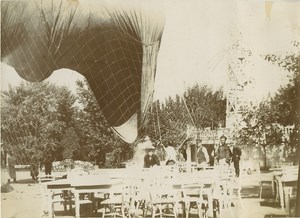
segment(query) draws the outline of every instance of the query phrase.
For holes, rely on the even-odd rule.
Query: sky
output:
[[[166,18],[165,27],[157,62],[157,68],[154,92],[154,99],[164,100],[167,96],[181,95],[186,88],[197,83],[207,85],[215,89],[224,86],[225,93],[228,88],[228,63],[240,56],[231,48],[234,43],[238,41],[241,47],[251,51],[252,55],[248,58],[250,62],[245,71],[248,77],[253,79],[253,86],[244,92],[249,99],[260,99],[276,92],[279,87],[287,84],[289,73],[279,67],[263,60],[262,56],[266,54],[286,54],[296,52],[291,42],[300,37],[300,2],[293,1],[285,2],[276,0],[272,6],[270,16],[266,12],[265,2],[256,0],[229,0],[225,1],[217,0],[191,0],[187,1],[179,0],[166,0],[164,7]],[[54,83],[67,86],[75,93],[76,89],[75,80],[84,79],[79,73],[66,69],[62,69],[54,72],[47,80]],[[18,85],[22,80],[14,70],[5,64],[1,63],[1,90],[7,90],[9,85],[14,86]]]

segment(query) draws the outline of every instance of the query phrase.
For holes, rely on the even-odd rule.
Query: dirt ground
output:
[[[8,193],[1,193],[1,218],[30,218],[51,217],[49,216],[45,216],[42,212],[44,203],[39,184],[33,183],[28,172],[24,172],[23,174],[17,175],[17,183],[10,183],[14,190]],[[242,206],[238,201],[234,202],[234,206],[226,210],[222,216],[225,218],[233,217],[238,218],[259,218],[288,217],[286,212],[280,208],[280,204],[271,197],[271,187],[269,184],[265,184],[263,188],[263,194],[262,199],[258,199],[258,181],[255,175],[246,178],[242,178]],[[8,175],[6,169],[2,169],[1,174],[1,182],[2,186],[7,183]],[[56,217],[75,217],[73,216],[64,216],[67,214],[61,214],[61,215],[56,213]],[[189,217],[198,217],[194,215]]]

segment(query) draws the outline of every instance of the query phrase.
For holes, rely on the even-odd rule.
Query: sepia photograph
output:
[[[300,217],[300,49],[300,0],[1,0],[1,50],[0,87],[1,201],[0,218],[85,218],[89,217],[156,218],[174,217],[179,218],[259,218]]]

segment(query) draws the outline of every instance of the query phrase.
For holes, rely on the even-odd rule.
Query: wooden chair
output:
[[[279,195],[280,204],[282,209],[287,208],[288,213],[290,209],[289,206],[289,201],[292,196],[293,190],[297,187],[298,175],[298,166],[287,166],[282,168],[282,175],[280,175],[276,176],[276,182]]]
[[[233,198],[233,190],[232,181],[235,176],[234,170],[230,167],[225,165],[215,166],[215,175],[216,181],[215,186],[213,190],[213,198],[216,203],[217,201],[217,207],[215,208],[215,212],[218,212],[222,218],[223,210],[225,209],[229,209],[233,217],[233,212],[231,206]]]
[[[197,183],[198,184],[184,184],[181,186],[183,197],[183,199],[182,199],[185,205],[185,210],[186,218],[188,218],[192,204],[195,204],[197,208],[199,218],[204,217],[206,217],[206,215],[207,201],[204,201],[203,196],[203,187],[205,187],[201,184]],[[203,208],[204,210],[204,211],[202,210]]]
[[[263,186],[263,185],[267,183],[267,184],[271,184],[272,196],[275,196],[275,178],[273,174],[271,173],[261,173],[259,164],[257,164],[256,168],[255,166],[255,171],[259,180],[259,194],[258,194],[260,199],[262,198]]]
[[[137,191],[136,186],[132,181],[126,180],[124,179],[122,186],[114,188],[111,189],[110,193],[106,194],[107,198],[100,203],[105,207],[103,209],[102,218],[107,217],[105,216],[122,217],[131,216],[131,214],[135,213],[136,204],[136,195]]]
[[[38,180],[43,198],[43,203],[42,216],[50,214],[52,218],[53,217],[55,216],[54,210],[55,212],[55,204],[63,204],[64,208],[64,211],[67,211],[67,205],[69,205],[69,210],[72,210],[72,205],[74,204],[73,189],[71,188],[54,189],[48,190],[46,186],[48,182],[53,181],[56,179],[52,176],[47,176],[43,177],[39,177]]]
[[[160,217],[173,216],[177,218],[178,214],[178,201],[176,193],[170,180],[165,178],[163,179],[157,179],[151,186],[148,190],[149,192],[149,198],[150,196],[149,202],[152,207],[152,218],[153,218],[159,215]],[[173,213],[169,213],[167,212],[171,209]],[[169,207],[172,206],[171,208]],[[165,208],[165,213],[164,211]],[[159,211],[158,213],[156,212]]]
[[[76,217],[80,217],[80,211],[81,205],[87,205],[90,207],[89,209],[91,213],[93,210],[93,191],[92,189],[78,188],[78,187],[73,190],[75,202],[75,215]],[[87,177],[90,173],[86,170],[80,167],[78,167],[73,169],[68,173],[67,178],[71,180],[73,185],[79,181]]]
[[[207,212],[206,210],[207,215],[212,216],[213,216],[213,209],[214,211],[213,202],[213,191],[216,185],[217,179],[218,178],[217,176],[218,170],[217,170],[210,168],[208,169],[204,169],[191,173],[191,176],[194,177],[194,181],[197,181],[197,183],[203,184],[203,197],[206,201],[207,199],[207,208]]]
[[[233,200],[237,199],[238,200],[241,207],[242,208],[244,208],[243,201],[242,202],[241,192],[242,186],[241,188],[240,178],[231,178],[228,184],[229,185],[228,189],[229,187],[229,191],[230,201],[232,204]]]

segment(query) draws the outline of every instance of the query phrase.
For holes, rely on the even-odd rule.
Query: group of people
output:
[[[17,181],[16,174],[16,170],[15,166],[17,163],[14,157],[10,155],[9,154],[7,160],[8,170],[9,176],[8,183],[11,183],[12,181],[16,183]],[[33,181],[36,182],[38,182],[39,174],[39,165],[37,160],[30,162],[30,176],[31,176]],[[52,160],[50,155],[49,154],[45,157],[44,162],[46,179],[47,178],[51,176],[52,166]]]
[[[215,163],[221,165],[228,165],[233,164],[235,171],[236,176],[239,177],[240,172],[239,165],[240,159],[242,152],[239,147],[235,146],[231,143],[229,145],[226,143],[227,137],[223,135],[220,138],[220,142],[212,151],[209,156],[207,148],[203,145],[201,139],[197,138],[195,142],[197,150],[197,163],[201,165],[212,165]],[[171,142],[169,142],[165,145],[161,144],[163,148],[165,153],[165,161],[166,165],[172,165],[176,164],[177,160],[177,153],[178,149],[186,162],[187,160],[187,143],[194,143],[190,141],[192,139],[188,139],[180,146],[176,150]],[[155,153],[155,148],[151,143],[146,149],[146,153],[144,157],[144,168],[149,168],[156,165],[159,166],[160,162],[159,157]],[[213,159],[213,161],[210,160]]]
[[[219,164],[226,164],[230,165],[232,162],[235,169],[235,173],[238,178],[240,174],[239,164],[242,153],[241,149],[238,147],[233,145],[233,143],[231,143],[230,142],[229,147],[227,143],[226,144],[227,137],[223,135],[220,139],[220,143],[217,149],[216,150],[217,153],[215,154],[216,160],[217,160]]]

